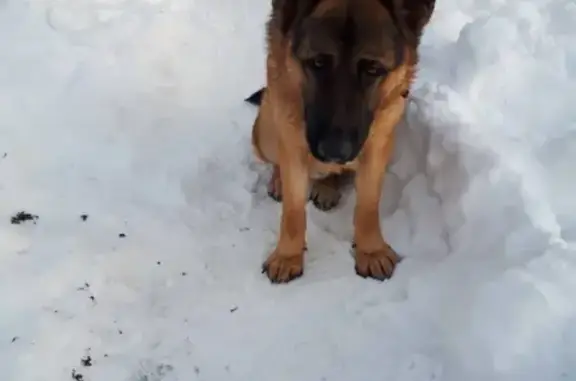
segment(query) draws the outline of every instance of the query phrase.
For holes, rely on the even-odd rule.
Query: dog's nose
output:
[[[318,144],[317,152],[321,160],[325,162],[335,162],[341,164],[343,164],[353,159],[353,144],[349,140],[342,137],[328,137],[328,138],[321,140]]]

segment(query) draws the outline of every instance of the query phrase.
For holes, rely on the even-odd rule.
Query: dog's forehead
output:
[[[358,53],[362,53],[377,56],[382,56],[387,52],[394,49],[398,35],[398,31],[388,11],[382,6],[365,6],[366,2],[361,1],[347,5],[345,1],[340,2],[321,2],[319,7],[304,21],[303,27],[311,49],[316,50],[335,50],[348,49]],[[326,6],[333,3],[332,7]]]

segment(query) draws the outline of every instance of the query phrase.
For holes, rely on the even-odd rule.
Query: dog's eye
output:
[[[366,75],[371,76],[377,77],[385,75],[387,71],[385,67],[381,65],[378,61],[372,60],[361,60],[358,65],[359,65],[359,72]]]
[[[321,54],[314,57],[307,61],[309,65],[312,69],[317,70],[322,70],[330,67],[332,63],[331,57],[328,55]]]

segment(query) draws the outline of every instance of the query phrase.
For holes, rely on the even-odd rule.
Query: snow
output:
[[[576,203],[572,164],[576,159],[576,108],[571,104],[576,85],[576,6],[572,0],[441,0],[422,40],[420,69],[405,122],[398,129],[398,145],[385,182],[382,210],[384,234],[405,258],[392,279],[382,283],[355,276],[349,248],[354,191],[347,192],[342,208],[327,214],[309,207],[308,250],[304,277],[286,285],[270,285],[259,266],[275,243],[280,207],[266,196],[265,185],[269,171],[253,159],[249,137],[255,109],[241,101],[264,82],[264,25],[269,5],[267,1],[235,0],[0,0],[0,309],[0,372],[7,381],[70,380],[73,370],[87,381],[263,380],[530,381],[576,380],[576,248]],[[40,216],[35,223],[10,224],[10,217],[21,209]],[[82,366],[80,359],[89,354],[93,366]]]

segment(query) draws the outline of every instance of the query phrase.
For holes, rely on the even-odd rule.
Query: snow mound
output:
[[[266,197],[265,184],[269,170],[253,162],[248,135],[256,111],[241,100],[261,85],[264,75],[264,24],[269,4],[245,0],[74,0],[0,0],[0,220],[0,372],[8,381],[57,381],[80,373],[86,381],[262,380],[553,381],[576,379],[576,307],[572,301],[576,288],[576,205],[571,165],[576,159],[576,110],[569,102],[576,89],[576,6],[571,0],[450,0],[440,1],[423,40],[421,66],[406,118],[398,130],[398,145],[385,181],[382,209],[384,234],[405,257],[392,280],[382,283],[356,277],[349,250],[354,192],[347,193],[341,209],[325,214],[310,207],[306,276],[288,285],[272,286],[258,269],[275,241],[280,207]],[[11,224],[10,217],[22,209],[39,216],[35,223]]]

